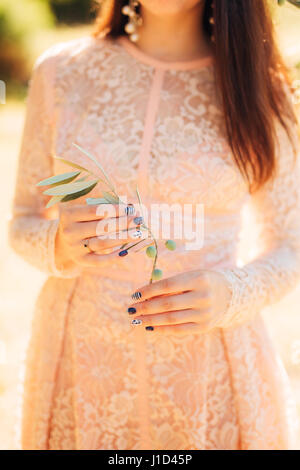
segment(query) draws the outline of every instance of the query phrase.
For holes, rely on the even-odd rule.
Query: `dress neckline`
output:
[[[125,35],[121,35],[115,39],[123,46],[125,50],[139,61],[157,68],[168,70],[168,69],[183,70],[200,69],[211,65],[215,62],[213,56],[208,56],[185,61],[168,61],[161,59],[156,58],[150,55],[143,51]]]

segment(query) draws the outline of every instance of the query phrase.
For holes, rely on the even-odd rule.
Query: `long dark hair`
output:
[[[251,192],[259,188],[275,174],[276,166],[275,145],[276,139],[274,117],[278,119],[290,137],[289,126],[285,118],[297,122],[294,109],[285,91],[285,84],[292,85],[289,71],[282,58],[275,41],[272,18],[267,0],[205,0],[203,27],[208,36],[214,35],[214,50],[216,78],[223,106],[228,141],[236,163],[244,177],[248,180]],[[107,35],[113,38],[126,34],[124,28],[128,18],[121,11],[123,6],[128,4],[128,0],[102,0],[101,7],[96,22],[94,37],[108,30]],[[213,26],[209,20],[213,15],[214,21]]]

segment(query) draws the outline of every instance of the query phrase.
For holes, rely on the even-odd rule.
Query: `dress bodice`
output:
[[[135,199],[135,188],[137,183],[144,203],[149,209],[151,203],[160,204],[202,206],[205,226],[203,244],[185,257],[196,267],[198,262],[203,266],[234,258],[240,223],[240,212],[248,196],[248,187],[235,166],[225,135],[223,114],[216,91],[213,59],[209,57],[183,62],[167,62],[152,58],[140,50],[125,37],[121,37],[117,40],[90,38],[71,42],[72,54],[63,53],[58,65],[55,100],[57,133],[54,144],[55,153],[86,165],[86,158],[72,145],[74,141],[97,157],[113,180],[120,195]],[[179,248],[173,268],[182,258],[184,242],[177,241]],[[62,163],[56,163],[56,172],[64,170]],[[93,195],[99,195],[99,188],[95,188]]]

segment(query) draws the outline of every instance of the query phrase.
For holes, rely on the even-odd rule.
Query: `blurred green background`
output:
[[[7,247],[7,222],[10,216],[12,199],[14,191],[17,161],[24,120],[27,86],[33,63],[39,54],[53,44],[90,34],[95,13],[95,2],[91,0],[0,0],[0,79],[7,83],[7,101],[5,105],[0,104],[0,214],[2,222],[0,233],[0,429],[0,449],[17,449],[20,426],[20,399],[21,395],[20,376],[24,371],[23,358],[29,335],[34,302],[45,277],[42,273],[27,264]],[[265,310],[265,318],[291,380],[300,410],[300,285],[295,291],[275,306]],[[277,0],[271,0],[274,6],[274,17],[280,45],[287,62],[292,66],[296,78],[300,79],[300,10],[286,3],[283,7],[277,7]],[[248,225],[241,252],[249,252],[249,247],[253,245]]]
[[[58,40],[63,40],[70,27],[87,24],[93,21],[97,10],[97,3],[93,0],[0,0],[0,78],[6,82],[8,96],[24,96],[28,79],[33,61],[38,54],[52,42],[53,32],[57,35]]]

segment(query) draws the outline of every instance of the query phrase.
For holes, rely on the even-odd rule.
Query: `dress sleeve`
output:
[[[9,238],[11,247],[29,263],[51,276],[74,278],[80,273],[76,265],[72,264],[62,268],[57,265],[55,257],[55,242],[58,225],[58,218],[53,218],[45,209],[47,197],[42,194],[43,189],[36,186],[39,181],[53,175],[52,154],[52,139],[54,127],[53,99],[55,67],[55,56],[44,53],[36,60],[29,85],[25,120],[19,157],[15,192],[11,219],[9,223]]]
[[[295,287],[300,280],[300,168],[299,163],[300,149],[298,127],[296,123],[289,121],[289,129],[292,139],[292,144],[284,128],[276,121],[276,146],[277,172],[276,177],[269,181],[251,197],[251,203],[259,230],[259,253],[258,257],[244,266],[231,269],[218,269],[226,278],[231,289],[231,299],[219,326],[224,327],[237,326],[253,318],[255,314],[265,307],[278,301]],[[287,98],[291,98],[290,91]]]

